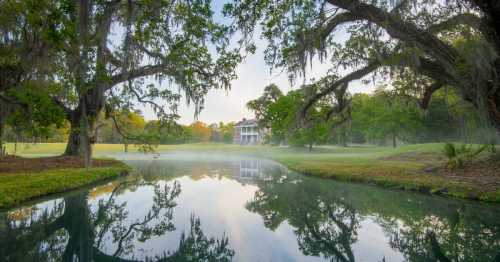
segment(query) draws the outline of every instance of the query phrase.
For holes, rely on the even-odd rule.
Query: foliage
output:
[[[254,112],[256,118],[260,127],[269,128],[271,125],[268,112],[270,104],[277,102],[278,99],[283,96],[282,92],[276,84],[270,84],[264,88],[264,93],[258,98],[254,100],[247,102],[247,108]]]
[[[140,147],[143,152],[154,151],[153,141],[156,141],[153,135],[145,132],[145,127],[146,123],[140,111],[136,110],[135,112],[124,111],[116,112],[106,122],[105,118],[102,124],[97,121],[96,132],[97,139],[101,139],[101,141],[108,141],[112,143],[120,143],[124,144],[124,151],[127,152],[129,143],[133,143]]]
[[[209,127],[204,123],[199,121],[196,121],[188,127],[188,129],[190,133],[192,138],[191,138],[193,142],[207,142],[210,140],[211,136],[211,131]]]
[[[56,86],[48,87],[41,89],[37,83],[29,82],[22,88],[18,90],[10,90],[9,93],[10,97],[14,97],[18,102],[25,106],[19,107],[15,107],[7,117],[6,124],[15,127],[16,132],[23,132],[33,136],[46,137],[50,135],[50,127],[54,126],[58,128],[63,126],[65,116],[63,110],[53,102],[51,95],[60,88]],[[51,91],[45,90],[50,89]]]
[[[37,8],[44,4],[37,1],[25,1],[7,0],[0,2],[0,137],[0,151],[3,146],[3,137],[6,124],[10,123],[15,125],[16,133],[24,132],[39,136],[47,136],[48,128],[52,125],[60,125],[64,116],[63,112],[51,98],[61,90],[61,86],[57,84],[51,76],[55,69],[54,59],[57,53],[53,48],[59,43],[51,37],[52,28],[46,25],[51,24],[51,17],[47,17],[45,12]]]
[[[317,107],[309,111],[305,117],[298,116],[297,113],[304,104],[307,98],[306,87],[289,92],[284,96],[276,85],[272,84],[265,88],[264,93],[260,98],[250,101],[247,105],[256,115],[260,126],[270,128],[270,133],[266,139],[268,143],[274,144],[287,143],[291,145],[301,147],[308,146],[311,151],[313,145],[325,142],[329,132],[329,122],[324,120],[327,118],[327,110],[323,107]]]
[[[215,20],[210,1],[101,1],[19,1],[2,1],[2,29],[0,61],[10,61],[8,49],[17,45],[31,47],[48,55],[43,57],[45,65],[50,65],[50,70],[42,71],[33,66],[20,67],[22,73],[40,73],[40,79],[48,79],[63,87],[51,97],[70,123],[70,135],[66,155],[85,155],[88,160],[97,120],[104,108],[108,116],[118,112],[133,112],[136,106],[140,104],[151,107],[161,120],[167,122],[177,120],[177,107],[181,97],[194,106],[196,115],[202,109],[205,96],[210,88],[228,89],[235,76],[234,69],[241,59],[238,48],[229,49],[229,42],[233,29]],[[10,63],[0,73],[9,73]],[[21,86],[14,78],[15,87]],[[3,80],[0,92],[4,91]]]
[[[305,75],[307,65],[313,66],[314,58],[319,58],[320,62],[327,62],[331,67],[329,74],[332,78],[327,88],[311,98],[308,107],[356,80],[388,80],[394,84],[398,81],[397,75],[412,74],[417,81],[412,92],[421,102],[424,109],[435,92],[448,87],[454,89],[461,98],[479,111],[495,129],[500,129],[500,117],[498,113],[500,106],[499,76],[500,50],[497,18],[500,14],[499,9],[487,1],[463,0],[444,1],[430,0],[402,1],[328,0],[238,0],[226,5],[225,14],[234,18],[244,38],[248,40],[259,26],[263,37],[269,42],[265,52],[265,59],[271,67],[288,72],[292,80]]]
[[[473,145],[469,145],[465,144],[456,145],[452,143],[445,143],[443,150],[443,154],[448,158],[447,162],[445,167],[453,169],[460,168],[458,169],[464,168],[464,162],[472,160],[476,157],[481,153],[492,146],[489,145],[481,145],[474,150]]]
[[[355,143],[372,143],[384,145],[394,138],[403,143],[418,143],[452,141],[466,141],[480,143],[495,143],[496,134],[491,128],[485,127],[477,111],[469,105],[464,103],[452,90],[441,90],[436,92],[435,96],[430,102],[426,110],[421,109],[414,97],[405,95],[398,95],[399,89],[380,89],[372,94],[354,94],[352,101],[351,125],[348,131],[351,140]]]
[[[232,122],[225,124],[222,122],[217,123],[219,124],[213,124],[209,125],[210,131],[211,131],[210,140],[212,142],[227,143],[231,143],[233,142],[234,134],[234,123]]]
[[[322,79],[316,83],[277,97],[276,101],[270,98],[268,90],[259,98],[248,103],[256,114],[260,125],[270,127],[272,131],[267,139],[270,144],[277,144],[286,142],[292,145],[304,145],[310,142],[317,143],[330,143],[334,142],[346,146],[348,140],[354,143],[373,143],[382,145],[391,144],[395,147],[398,142],[409,143],[436,142],[451,140],[468,140],[489,142],[495,134],[486,134],[488,130],[481,121],[478,112],[469,105],[463,103],[457,94],[450,90],[439,90],[430,102],[426,110],[422,110],[415,96],[408,93],[411,89],[412,81],[400,81],[392,89],[382,85],[372,94],[356,94],[352,97],[345,93],[338,92],[333,96],[326,98],[307,111],[306,115],[301,115],[301,111],[309,96],[322,89],[326,79]]]
[[[406,141],[410,141],[416,137],[419,130],[421,130],[422,120],[422,115],[417,106],[396,96],[392,96],[386,91],[380,88],[373,96],[361,94],[353,97],[352,127],[355,132],[362,132],[365,138],[370,141],[380,141],[383,145],[386,139],[392,139],[394,148],[396,145],[396,139],[400,139]]]

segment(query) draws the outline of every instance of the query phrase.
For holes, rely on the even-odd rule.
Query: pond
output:
[[[295,173],[272,161],[255,158],[211,154],[169,153],[154,159],[151,155],[131,154],[114,156],[124,160],[135,169],[131,175],[95,186],[37,201],[15,209],[0,211],[0,261],[414,261],[498,261],[500,257],[500,206],[431,196],[415,193],[381,189],[373,186],[345,183],[308,177]]]

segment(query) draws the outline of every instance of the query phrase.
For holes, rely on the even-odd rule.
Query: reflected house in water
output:
[[[247,119],[243,118],[240,122],[236,123],[234,131],[233,144],[239,144],[243,145],[248,144],[261,144],[263,140],[265,134],[265,130],[258,127],[257,121],[254,119]]]
[[[234,169],[233,178],[239,182],[244,185],[247,184],[254,184],[258,181],[267,180],[271,180],[270,174],[269,174],[263,170],[263,166],[265,166],[265,160],[257,159],[245,159],[239,161],[239,166],[237,161],[235,164]]]

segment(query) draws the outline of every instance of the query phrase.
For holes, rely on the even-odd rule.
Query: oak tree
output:
[[[332,67],[331,74],[335,76],[327,87],[313,95],[304,109],[309,108],[323,97],[356,80],[372,76],[390,77],[391,75],[409,71],[425,79],[420,85],[421,106],[426,109],[434,92],[446,86],[454,87],[462,98],[481,111],[490,124],[500,131],[500,2],[495,0],[452,0],[448,1],[426,0],[409,1],[405,0],[382,1],[352,0],[239,0],[225,6],[225,13],[236,18],[244,36],[251,36],[259,22],[264,36],[270,43],[265,51],[267,60],[273,67],[286,69],[293,78],[305,72],[305,67],[313,57],[318,57],[322,61],[330,60]]]

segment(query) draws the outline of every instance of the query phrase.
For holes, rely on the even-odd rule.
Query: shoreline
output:
[[[307,176],[336,180],[336,181],[372,185],[382,188],[396,190],[409,191],[442,197],[459,199],[470,200],[488,203],[500,203],[500,191],[491,191],[485,192],[480,188],[473,185],[456,183],[453,181],[446,181],[444,176],[436,175],[419,174],[417,178],[414,174],[399,174],[398,177],[382,175],[376,169],[371,173],[346,174],[341,172],[337,172],[330,170],[321,170],[307,167],[307,163],[291,164],[279,160],[275,160],[289,169]]]
[[[318,147],[311,152],[303,149],[263,146],[242,146],[230,144],[200,143],[201,144],[161,145],[157,148],[158,153],[178,152],[227,154],[259,157],[274,160],[292,170],[306,175],[347,182],[371,184],[384,188],[412,191],[438,196],[473,200],[485,202],[500,203],[500,191],[498,187],[500,180],[500,161],[493,162],[488,160],[479,162],[464,170],[453,172],[443,169],[444,159],[441,153],[443,144],[422,144],[401,146],[395,149],[387,147],[361,146],[343,148],[334,146]],[[59,148],[63,148],[61,144],[43,144],[32,146],[26,153],[30,154],[54,152]],[[96,153],[111,154],[121,152],[121,144],[96,144]],[[131,153],[136,150],[132,147]]]
[[[109,165],[90,168],[88,171],[84,168],[80,167],[64,168],[51,168],[39,171],[0,172],[0,210],[10,209],[38,199],[75,190],[108,180],[111,180],[126,175],[130,172],[131,168],[123,162],[116,160],[106,160],[111,162]]]

